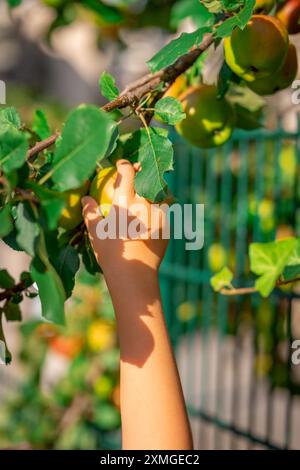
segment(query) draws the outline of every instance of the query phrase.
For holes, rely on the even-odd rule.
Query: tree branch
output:
[[[101,109],[107,112],[136,105],[145,95],[152,92],[162,83],[170,86],[176,79],[180,75],[190,68],[200,55],[210,47],[214,40],[213,34],[209,32],[204,38],[200,46],[194,48],[188,53],[179,58],[174,64],[154,74],[148,74],[131,84],[114,100],[104,105]],[[35,144],[29,151],[27,155],[28,160],[31,161],[35,155],[49,147],[55,143],[60,134],[57,132],[48,138]]]

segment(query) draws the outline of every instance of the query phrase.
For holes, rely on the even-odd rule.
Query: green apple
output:
[[[182,102],[183,110],[186,114],[186,118],[176,125],[176,129],[187,141],[196,146],[203,148],[209,148],[219,146],[225,143],[231,137],[234,126],[234,110],[230,103],[224,98],[218,99],[218,92],[216,87],[212,85],[200,85],[196,87],[191,87],[178,98]]]

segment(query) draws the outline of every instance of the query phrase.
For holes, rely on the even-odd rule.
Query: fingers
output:
[[[122,159],[118,160],[116,164],[118,173],[115,186],[115,190],[113,200],[113,204],[118,204],[120,200],[120,197],[125,197],[129,201],[133,199],[135,195],[134,184],[134,179],[136,171],[133,165],[127,160]]]
[[[82,210],[84,220],[89,233],[94,233],[95,230],[98,222],[102,219],[103,219],[103,216],[101,215],[99,207],[97,203],[92,197],[86,196],[84,197],[83,197],[81,201],[82,202],[83,212]]]

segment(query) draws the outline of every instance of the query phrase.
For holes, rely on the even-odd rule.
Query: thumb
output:
[[[89,196],[84,196],[81,201],[83,209],[83,211],[82,211],[85,224],[87,228],[90,233],[93,232],[97,224],[103,217],[100,211],[100,209],[97,203],[93,198]]]

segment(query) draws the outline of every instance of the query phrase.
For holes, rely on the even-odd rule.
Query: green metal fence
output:
[[[187,403],[191,418],[196,448],[216,448],[220,449],[243,448],[300,448],[300,367],[291,364],[292,341],[300,338],[300,295],[287,289],[277,291],[266,301],[258,295],[230,298],[215,294],[208,283],[212,274],[225,263],[234,271],[236,285],[244,286],[253,283],[249,270],[247,250],[252,241],[270,241],[276,238],[296,234],[300,237],[300,132],[286,133],[279,124],[277,131],[237,132],[227,145],[217,150],[203,151],[188,147],[174,136],[175,172],[170,176],[169,183],[180,203],[203,203],[205,207],[205,247],[198,251],[186,251],[183,240],[172,240],[161,269],[161,278],[164,306],[172,340],[175,345]]]

